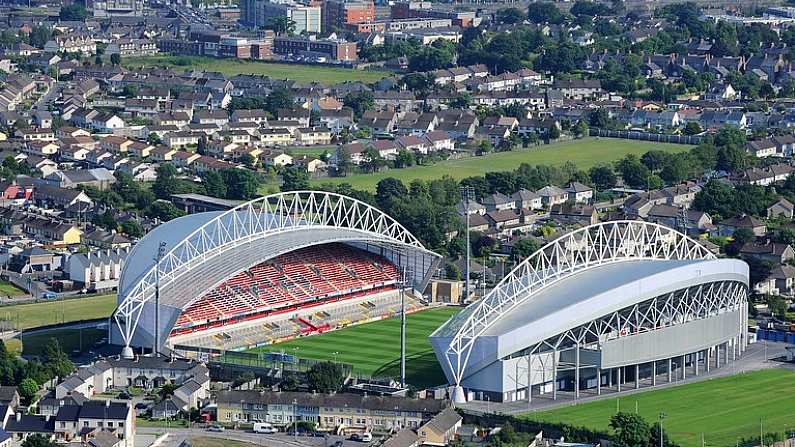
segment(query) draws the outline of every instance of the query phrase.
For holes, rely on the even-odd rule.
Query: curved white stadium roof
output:
[[[670,228],[642,221],[614,221],[592,225],[567,234],[546,245],[516,267],[491,292],[456,315],[430,336],[441,366],[457,386],[462,380],[490,362],[523,349],[546,338],[661,294],[712,281],[735,281],[748,284],[748,266],[740,261],[717,258],[697,242]]]
[[[117,308],[114,314],[117,332],[113,341],[129,346],[138,330],[138,345],[152,346],[155,316],[154,305],[155,292],[159,285],[161,323],[158,331],[160,347],[180,312],[223,281],[241,271],[280,255],[304,247],[335,242],[344,242],[364,248],[380,247],[386,257],[396,264],[410,266],[409,278],[415,288],[423,288],[441,257],[428,250],[398,222],[370,205],[348,197],[328,192],[298,191],[262,197],[224,212],[197,213],[167,222],[146,235],[133,250],[121,275]],[[156,263],[155,258],[162,243],[165,247],[160,261]]]

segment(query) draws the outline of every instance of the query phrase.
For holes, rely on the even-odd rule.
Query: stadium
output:
[[[404,291],[407,311],[420,308],[418,289],[422,291],[440,262],[440,256],[428,250],[400,224],[380,211],[358,200],[333,193],[300,191],[261,197],[227,211],[191,214],[165,223],[146,235],[133,249],[121,273],[117,307],[112,317],[110,342],[123,346],[122,354],[130,358],[136,352],[180,353],[180,349],[221,350],[249,348],[298,336],[319,333],[355,323],[387,317],[400,313],[400,290]]]
[[[614,221],[587,226],[554,240],[520,263],[486,296],[455,315],[430,336],[431,344],[451,387],[452,400],[530,401],[535,397],[579,399],[586,391],[589,396],[602,394],[603,390],[620,391],[622,386],[638,388],[642,381],[654,385],[659,380],[681,379],[723,365],[740,355],[747,347],[747,294],[750,268],[737,259],[719,259],[698,242],[670,228],[641,221]]]

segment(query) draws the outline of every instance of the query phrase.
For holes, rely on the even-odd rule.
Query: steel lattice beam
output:
[[[540,291],[574,274],[606,264],[639,260],[688,260],[715,259],[714,255],[698,242],[679,232],[661,225],[643,221],[621,220],[595,224],[568,233],[547,244],[518,265],[499,282],[491,292],[451,319],[433,334],[451,336],[452,340],[444,356],[455,380],[455,385],[460,385],[474,343],[492,324]]]

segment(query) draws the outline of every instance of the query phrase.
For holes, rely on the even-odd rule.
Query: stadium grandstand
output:
[[[113,315],[110,338],[112,343],[122,345],[124,356],[133,356],[134,350],[184,354],[190,349],[221,350],[248,348],[304,335],[323,332],[351,324],[395,315],[400,313],[399,288],[405,290],[407,311],[422,307],[420,294],[438,265],[440,256],[424,248],[419,241],[391,217],[360,201],[334,193],[299,191],[262,197],[229,210],[192,214],[165,223],[146,235],[134,248],[125,265],[120,279],[118,305]]]
[[[696,241],[670,228],[641,221],[613,221],[584,227],[554,240],[520,263],[491,292],[453,317],[431,335],[431,343],[450,384],[453,400],[529,401],[539,397],[577,399],[623,389],[686,377],[723,365],[740,356],[747,346],[747,294],[750,268],[741,260],[719,259]]]

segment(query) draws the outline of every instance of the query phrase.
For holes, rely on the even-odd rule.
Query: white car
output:
[[[206,429],[208,430],[206,431],[215,432],[224,432],[225,430],[225,428],[223,426],[219,425],[212,425]]]
[[[350,436],[350,439],[354,441],[367,442],[371,442],[372,440],[372,434],[368,432],[364,432],[366,433],[355,433]]]
[[[270,434],[277,433],[279,430],[268,423],[255,423],[253,427],[253,432],[261,434]]]

